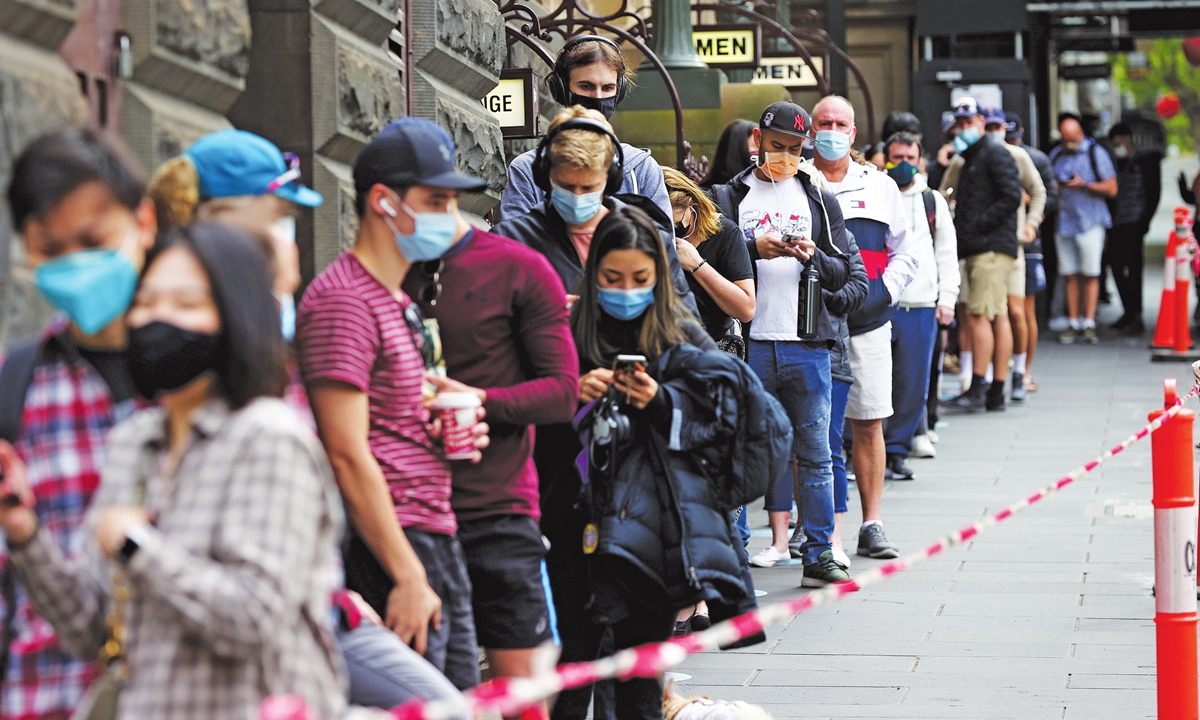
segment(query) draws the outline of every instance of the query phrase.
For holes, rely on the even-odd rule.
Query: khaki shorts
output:
[[[1001,315],[1007,314],[1007,300],[1009,281],[1016,259],[993,251],[966,258],[964,277],[968,279],[970,291],[967,301],[969,314],[992,320]]]
[[[872,420],[888,418],[893,415],[892,398],[892,354],[891,341],[892,329],[890,322],[874,330],[849,338],[848,356],[854,381],[849,393],[845,417],[854,420]]]
[[[1023,298],[1026,294],[1026,264],[1023,249],[1019,245],[1018,250],[1018,255],[1013,266],[1013,270],[1010,272],[1007,283],[1007,296]]]

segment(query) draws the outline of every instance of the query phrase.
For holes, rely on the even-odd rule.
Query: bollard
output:
[[[1176,269],[1175,280],[1175,300],[1173,349],[1177,353],[1186,353],[1191,347],[1189,302],[1190,290],[1193,281],[1191,233],[1190,227],[1191,219],[1187,209],[1180,207],[1175,212],[1175,235],[1177,240],[1175,250]]]
[[[1193,425],[1195,413],[1185,408],[1169,419],[1152,435],[1153,503],[1155,510],[1155,567],[1157,695],[1159,720],[1198,720],[1196,553],[1197,527],[1196,501],[1193,488]],[[1158,419],[1177,403],[1176,380],[1167,378],[1164,382],[1164,409],[1150,412],[1150,420]]]
[[[1154,338],[1151,344],[1151,348],[1173,348],[1174,344],[1176,303],[1175,296],[1176,277],[1178,270],[1175,258],[1178,243],[1176,233],[1172,232],[1169,236],[1164,263],[1163,285]]]

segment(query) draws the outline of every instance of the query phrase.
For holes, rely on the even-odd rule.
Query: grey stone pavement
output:
[[[1046,720],[1156,717],[1150,443],[1147,439],[1063,490],[961,546],[868,589],[769,629],[767,643],[740,651],[707,653],[690,658],[677,671],[691,678],[676,680],[678,692],[759,703],[777,718],[949,718]],[[1032,370],[1041,388],[1025,405],[986,415],[945,416],[935,459],[910,460],[917,480],[887,483],[884,502],[885,528],[904,553],[920,549],[943,535],[1021,499],[1116,444],[1146,422],[1148,412],[1162,403],[1162,379],[1177,376],[1182,393],[1192,386],[1187,365],[1150,364],[1144,340],[1120,339],[1108,332],[1099,346],[1058,346],[1050,336],[1040,343]],[[753,571],[763,605],[798,596],[802,568],[798,563]],[[860,512],[854,485],[843,541],[853,560],[851,574],[882,563],[854,556]],[[753,554],[770,542],[761,504],[750,515]],[[1158,306],[1156,289],[1147,286],[1148,316]],[[1115,319],[1117,308],[1105,308],[1102,321]],[[1148,280],[1161,271],[1151,263]]]

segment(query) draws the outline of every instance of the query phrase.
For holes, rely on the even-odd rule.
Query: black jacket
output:
[[[491,232],[513,239],[544,254],[562,280],[568,293],[574,293],[584,269],[576,249],[567,234],[566,224],[548,201],[530,209],[527,214],[505,220],[495,226]],[[675,291],[688,309],[698,318],[699,313],[676,252],[673,226],[652,201],[640,195],[618,195],[604,198],[604,206],[611,211],[629,205],[645,211],[658,226],[667,253]]]
[[[1014,257],[1018,255],[1018,242],[1016,236],[1016,212],[1023,198],[1018,167],[1008,150],[986,135],[962,153],[964,163],[955,194],[956,204],[954,218],[958,241],[959,257],[964,259],[990,251]]]
[[[770,480],[783,472],[791,456],[792,426],[780,403],[768,393],[750,368],[729,354],[678,344],[650,363],[647,372],[659,382],[661,399],[643,411],[621,408],[630,422],[629,433],[610,450],[598,450],[589,460],[589,491],[593,522],[598,529],[596,550],[592,556],[594,587],[591,609],[600,622],[620,621],[631,605],[677,609],[705,599],[715,621],[752,609],[756,606],[751,575],[730,511],[764,495]],[[590,413],[580,423],[581,430],[591,430]],[[597,466],[601,453],[609,456],[605,470]]]
[[[822,296],[830,315],[831,321],[839,336],[830,350],[831,377],[836,380],[852,384],[854,380],[848,357],[849,330],[848,315],[856,311],[865,303],[868,293],[868,279],[863,262],[852,232],[847,231],[845,235],[846,245],[840,248],[851,259],[850,276],[848,281],[840,290],[833,292],[822,290]]]
[[[800,183],[809,201],[813,227],[813,240],[817,247],[813,260],[818,271],[822,289],[833,292],[841,289],[849,279],[851,260],[840,248],[846,247],[844,219],[839,203],[833,195],[819,189],[803,171],[798,171],[795,180]],[[732,179],[728,184],[713,186],[711,195],[721,212],[736,224],[741,203],[750,191],[745,179],[754,168],[747,168]],[[831,347],[840,335],[834,328],[827,310],[822,302],[816,337],[811,340]],[[748,240],[746,244],[752,263],[760,258],[755,241]],[[752,322],[743,325],[743,333],[748,339]]]

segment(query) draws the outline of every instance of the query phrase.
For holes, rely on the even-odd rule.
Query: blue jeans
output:
[[[830,540],[833,528],[833,480],[829,440],[831,401],[831,375],[828,349],[798,342],[772,342],[751,340],[749,344],[749,363],[762,382],[766,390],[780,401],[788,415],[794,430],[793,452],[799,467],[799,495],[796,499],[807,538],[801,547],[804,565],[816,564],[820,554],[831,548]],[[766,510],[771,511],[791,511],[793,491],[791,467],[771,484],[766,497]]]
[[[852,385],[838,380],[833,380],[831,396],[831,416],[829,430],[829,441],[832,460],[832,467],[834,494],[834,513],[847,513],[848,487],[846,464],[844,452],[844,436],[845,414],[849,395]]]
[[[931,360],[938,330],[934,308],[899,308],[892,321],[892,348],[893,370],[892,395],[893,415],[884,422],[884,436],[887,453],[908,457],[925,405],[931,370]]]
[[[415,698],[425,701],[451,701],[462,696],[458,690],[432,665],[404,643],[389,629],[364,620],[356,629],[337,633],[337,642],[345,661],[350,683],[349,700],[353,705],[389,709]]]

